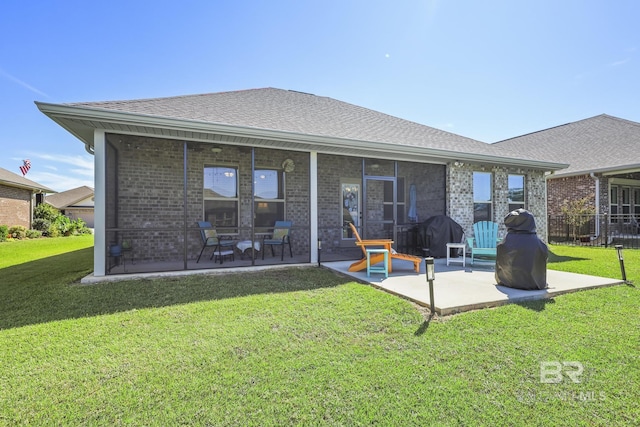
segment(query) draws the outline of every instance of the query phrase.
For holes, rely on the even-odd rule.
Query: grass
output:
[[[62,238],[53,247],[59,252],[49,257],[35,257],[27,242],[0,244],[1,273],[0,299],[0,425],[276,425],[638,425],[640,421],[640,321],[638,288],[625,285],[564,295],[551,300],[512,305],[429,320],[411,303],[319,268],[291,268],[281,271],[129,281],[86,286],[77,281],[91,270],[92,252],[78,241]],[[620,278],[619,264],[612,249],[552,247],[549,268]],[[559,384],[540,383],[541,361],[577,361],[585,367],[578,384],[565,377]],[[640,251],[624,251],[628,278],[638,283]],[[22,261],[13,265],[5,261],[5,253],[25,251],[30,255],[11,254]]]

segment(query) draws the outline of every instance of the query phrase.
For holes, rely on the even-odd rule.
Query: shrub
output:
[[[25,239],[26,237],[27,228],[23,226],[17,225],[18,226],[13,226],[9,227],[8,231],[10,236],[15,239]]]
[[[32,229],[26,231],[26,237],[30,239],[36,239],[41,237],[42,236],[42,232],[38,230]]]
[[[59,229],[58,229],[56,225],[52,223],[44,234],[48,237],[59,237],[60,235]]]
[[[72,227],[71,220],[67,217],[63,215],[58,215],[54,220],[52,224],[54,228],[58,230],[58,235],[67,236],[71,234]]]
[[[38,230],[42,232],[42,233],[46,235],[46,233],[49,229],[51,225],[51,221],[47,219],[41,218],[35,218],[32,225],[34,230]]]
[[[0,242],[6,241],[8,234],[8,226],[4,225],[0,225]]]
[[[70,227],[70,233],[74,235],[90,234],[93,232],[87,226],[86,228],[86,224],[83,219],[79,218],[71,222]]]
[[[47,220],[52,223],[57,217],[61,215],[59,210],[47,203],[41,203],[34,209],[34,213],[33,215],[34,219],[42,219]]]

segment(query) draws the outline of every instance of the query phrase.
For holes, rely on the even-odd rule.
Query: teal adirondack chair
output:
[[[497,236],[498,230],[498,224],[493,222],[485,221],[479,221],[473,225],[474,233],[474,237],[467,239],[471,252],[471,265],[473,265],[475,255],[496,258],[497,244],[499,240]]]

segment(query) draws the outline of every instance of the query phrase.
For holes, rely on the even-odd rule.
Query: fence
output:
[[[593,215],[572,215],[548,216],[548,242],[554,244],[609,247],[616,245],[622,245],[626,248],[640,249],[640,225],[637,219],[632,215],[625,214],[621,215],[597,214]]]

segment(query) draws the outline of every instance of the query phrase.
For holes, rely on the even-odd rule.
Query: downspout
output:
[[[545,209],[544,211],[546,216],[547,222],[546,226],[545,231],[544,241],[548,243],[549,241],[549,230],[551,225],[550,222],[551,218],[548,212],[548,202],[549,198],[548,189],[548,179],[552,176],[554,172],[553,171],[549,172],[544,172],[544,199]]]
[[[596,219],[595,237],[598,238],[600,234],[600,219],[599,221],[600,215],[600,187],[599,178],[595,176],[595,175],[592,171],[589,176],[594,179],[595,185],[595,207],[596,215],[597,221]]]

